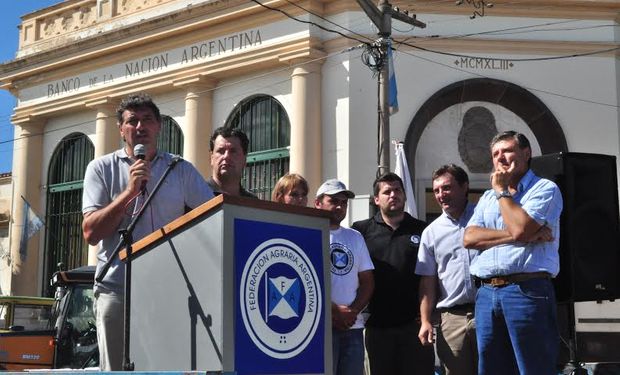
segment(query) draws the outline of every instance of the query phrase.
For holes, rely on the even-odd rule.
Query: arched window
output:
[[[274,186],[278,179],[289,171],[290,123],[286,112],[281,104],[273,97],[266,95],[257,95],[245,99],[237,105],[227,120],[226,127],[240,128],[247,134],[250,141],[247,159],[247,163],[242,180],[242,185],[250,191],[256,194],[259,198],[269,200]]]
[[[161,129],[158,137],[157,146],[158,149],[164,151],[177,155],[182,155],[183,151],[183,135],[180,127],[177,122],[167,115],[162,115],[162,120]]]
[[[81,133],[74,133],[63,138],[57,146],[52,156],[48,173],[47,190],[47,204],[45,241],[44,290],[47,290],[48,282],[53,274],[57,269],[57,264],[62,262],[67,269],[87,265],[88,246],[82,236],[82,215],[81,211],[82,203],[83,178],[87,165],[94,158],[94,148],[87,136]]]

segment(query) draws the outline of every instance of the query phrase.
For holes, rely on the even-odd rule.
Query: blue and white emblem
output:
[[[337,275],[344,275],[348,274],[351,270],[353,266],[354,258],[353,253],[345,245],[338,243],[332,243],[330,247],[331,273]]]
[[[243,322],[251,340],[262,352],[271,357],[281,359],[294,357],[305,349],[315,335],[321,317],[322,299],[318,275],[307,255],[294,243],[285,239],[271,239],[262,243],[252,252],[244,266],[240,282],[240,305]]]
[[[410,243],[414,246],[419,246],[421,241],[421,237],[419,235],[415,235],[415,234],[410,237]]]

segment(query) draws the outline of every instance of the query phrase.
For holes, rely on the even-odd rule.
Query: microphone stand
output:
[[[124,311],[124,334],[123,357],[123,369],[126,371],[134,371],[134,364],[130,360],[129,354],[130,344],[129,340],[130,324],[131,283],[131,260],[133,239],[132,237],[133,231],[139,220],[142,216],[164,181],[167,176],[182,159],[179,155],[175,155],[168,164],[167,168],[159,179],[152,192],[144,203],[139,211],[134,217],[128,226],[124,229],[119,230],[121,237],[119,242],[114,251],[95,278],[96,282],[101,282],[106,275],[113,261],[124,247],[126,252],[125,269],[125,288]]]

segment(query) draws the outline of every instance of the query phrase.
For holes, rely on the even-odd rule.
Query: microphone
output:
[[[136,159],[144,160],[146,156],[146,149],[144,145],[142,144],[136,144],[134,147],[133,152]]]
[[[144,160],[146,156],[146,149],[144,145],[142,144],[136,144],[133,151],[135,159]],[[144,195],[146,191],[146,185],[147,181],[146,180],[142,181],[141,189],[142,195]]]

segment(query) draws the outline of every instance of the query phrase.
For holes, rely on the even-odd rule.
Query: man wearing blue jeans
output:
[[[476,298],[475,310],[479,359],[479,375],[509,374],[536,375],[555,374],[559,340],[556,318],[556,302],[551,278],[556,276],[559,271],[559,221],[563,203],[559,189],[553,182],[536,176],[529,168],[531,149],[529,142],[524,135],[509,130],[495,136],[491,142],[491,150],[494,170],[491,174],[491,189],[485,192],[478,204],[464,234],[464,247],[482,250],[471,266],[471,272],[481,285]]]

